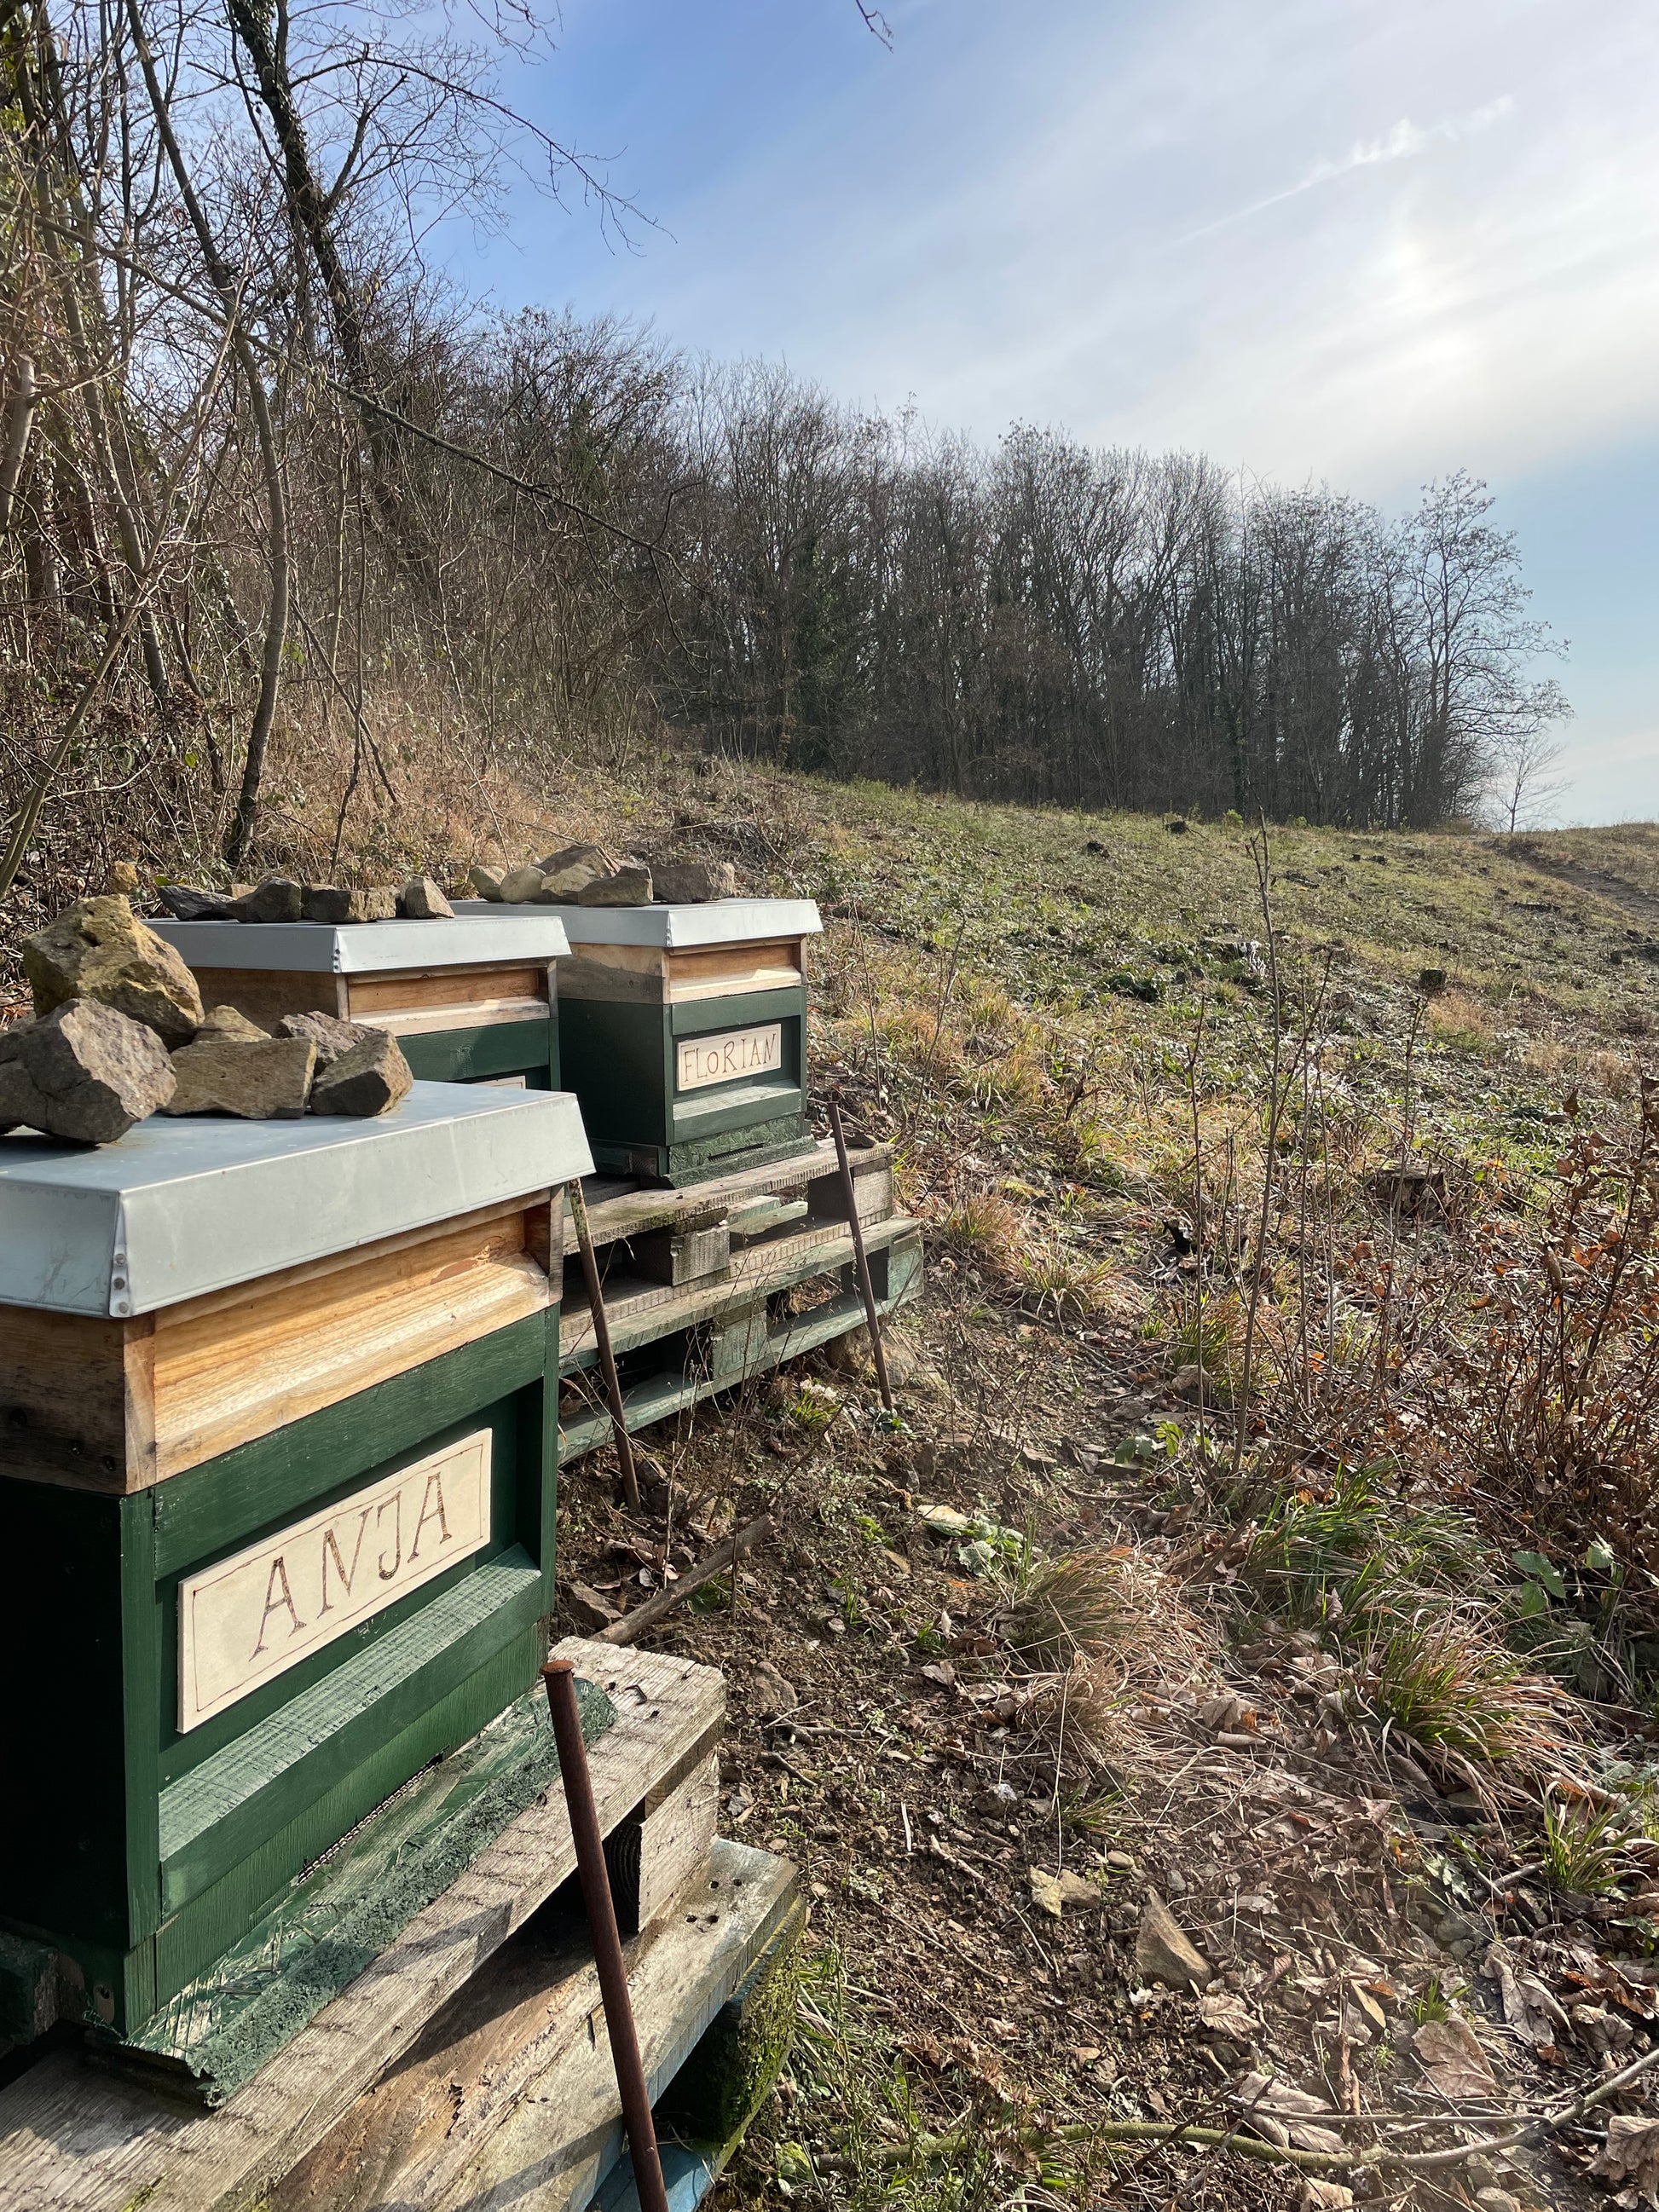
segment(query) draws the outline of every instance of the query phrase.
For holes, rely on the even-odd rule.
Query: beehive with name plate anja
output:
[[[813,1142],[807,1118],[807,939],[823,929],[817,904],[805,899],[730,898],[702,902],[629,906],[507,906],[480,901],[460,901],[456,910],[472,926],[511,928],[556,913],[570,940],[571,957],[560,965],[558,1012],[562,1079],[580,1099],[596,1164],[603,1171],[682,1186],[792,1155]]]
[[[553,1603],[557,1372],[562,1182],[592,1168],[574,1101],[566,1095],[418,1084],[393,1115],[369,1123],[154,1120],[96,1152],[18,1132],[0,1139],[0,1716],[8,1817],[0,1826],[0,2034],[24,2041],[58,2015],[90,2020],[127,2039],[258,1924],[307,1869],[426,1764],[468,1741],[533,1683]]]

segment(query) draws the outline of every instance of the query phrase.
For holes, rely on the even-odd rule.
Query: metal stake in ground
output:
[[[641,1501],[632,1447],[609,1331],[595,1254],[580,1182],[573,1179],[567,1188],[593,1322],[596,1346],[607,1398],[625,1497],[631,1510],[640,1510]]]
[[[573,1662],[556,1658],[543,1668],[610,2043],[641,2212],[669,2212],[647,2087],[637,2039],[623,1954],[575,1697]]]
[[[894,1401],[888,1375],[879,1320],[857,1206],[855,1188],[838,1102],[831,1098],[828,1106],[837,1152],[842,1187],[853,1244],[856,1276],[862,1297],[884,1408],[890,1416],[895,1414]]]

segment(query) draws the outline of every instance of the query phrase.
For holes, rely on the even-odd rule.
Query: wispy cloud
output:
[[[1400,118],[1383,137],[1356,142],[1343,157],[1319,160],[1294,184],[1228,213],[1185,234],[1182,242],[1204,237],[1358,170],[1389,164],[1416,157],[1437,143],[1455,143],[1479,134],[1514,113],[1516,102],[1506,93],[1462,115],[1444,118],[1423,128],[1407,117]]]

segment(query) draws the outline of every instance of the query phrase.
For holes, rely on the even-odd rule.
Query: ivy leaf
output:
[[[1565,1600],[1566,1593],[1565,1584],[1560,1573],[1543,1554],[1535,1551],[1522,1550],[1512,1554],[1512,1565],[1534,1584],[1541,1584],[1544,1590],[1558,1600]]]

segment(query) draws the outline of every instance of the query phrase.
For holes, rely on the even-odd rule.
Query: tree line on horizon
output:
[[[319,778],[338,808],[337,853],[354,809],[389,815],[427,734],[537,777],[572,758],[666,735],[830,776],[866,775],[984,799],[1432,828],[1506,795],[1510,828],[1539,782],[1565,701],[1534,672],[1551,641],[1530,614],[1515,538],[1493,526],[1484,486],[1454,474],[1401,518],[1334,492],[1246,482],[1197,456],[1093,449],[1060,433],[1018,425],[991,449],[898,415],[848,408],[776,366],[690,362],[640,329],[544,313],[493,316],[422,252],[435,222],[489,213],[529,148],[553,188],[574,184],[623,221],[602,176],[504,107],[500,72],[532,42],[527,16],[480,14],[470,40],[344,0],[297,14],[283,0],[0,1],[0,896],[69,843],[136,826],[147,849],[247,867]]]

